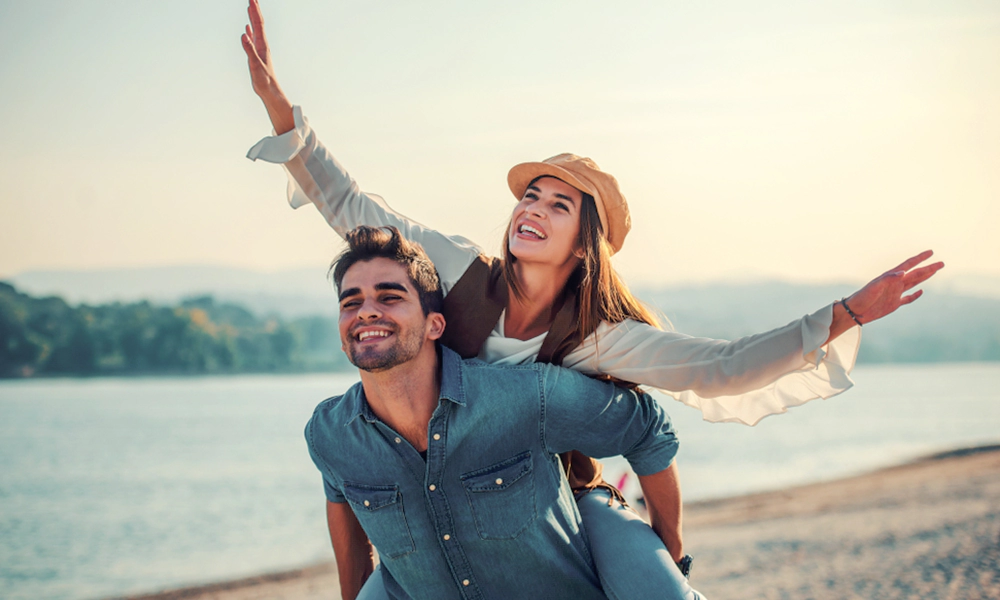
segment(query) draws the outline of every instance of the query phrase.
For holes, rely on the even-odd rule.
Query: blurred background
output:
[[[732,338],[778,326],[841,297],[911,255],[930,247],[948,264],[915,305],[865,329],[854,389],[831,401],[815,402],[752,428],[704,424],[696,412],[673,402],[668,406],[685,440],[681,456],[686,499],[697,500],[841,476],[953,447],[997,442],[1000,344],[1000,11],[996,2],[634,3],[560,2],[426,3],[304,1],[262,4],[279,80],[330,149],[367,191],[381,194],[398,212],[497,252],[513,200],[505,184],[510,166],[568,151],[591,157],[618,178],[630,203],[634,228],[614,264],[637,293],[688,334]],[[0,388],[0,596],[14,598],[94,598],[251,575],[330,559],[319,480],[306,454],[300,431],[316,403],[357,381],[338,349],[333,298],[325,270],[341,243],[312,207],[290,210],[280,167],[246,160],[245,152],[271,128],[250,83],[239,37],[247,20],[245,2],[0,2]]]

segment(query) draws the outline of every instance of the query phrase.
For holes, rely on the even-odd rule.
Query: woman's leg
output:
[[[652,529],[632,510],[613,500],[609,507],[610,492],[598,489],[581,496],[577,502],[596,567],[605,592],[613,600],[646,600],[650,598],[661,598],[675,600],[704,600],[704,596],[693,589],[674,563],[664,544]]]
[[[390,600],[384,583],[380,564],[366,581],[355,600]]]

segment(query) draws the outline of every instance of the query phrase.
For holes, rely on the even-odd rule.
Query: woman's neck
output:
[[[548,331],[558,308],[557,302],[561,297],[572,270],[546,268],[518,262],[513,265],[521,295],[517,296],[509,288],[504,324],[504,336],[522,340],[531,339]]]

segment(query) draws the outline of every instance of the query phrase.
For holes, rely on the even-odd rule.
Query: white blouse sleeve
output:
[[[833,315],[833,304],[780,328],[732,341],[697,338],[678,333],[663,331],[642,323],[630,321],[614,324],[604,323],[563,361],[563,365],[590,374],[604,373],[620,379],[660,389],[680,401],[701,411],[705,420],[712,422],[737,422],[752,426],[767,416],[780,413],[816,398],[829,398],[853,386],[849,374],[854,366],[860,342],[860,328],[854,327],[825,345]]]
[[[461,236],[447,236],[398,214],[379,196],[362,192],[357,183],[319,140],[303,116],[299,105],[293,108],[295,129],[281,135],[264,138],[251,148],[246,156],[250,159],[282,164],[288,176],[288,202],[294,209],[310,203],[314,204],[333,229],[342,237],[349,231],[360,225],[397,227],[406,239],[420,243],[437,268],[446,295],[481,251],[476,244]]]

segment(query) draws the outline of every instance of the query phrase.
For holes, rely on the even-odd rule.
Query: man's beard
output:
[[[421,329],[413,329],[405,331],[398,330],[394,332],[396,340],[389,348],[377,349],[373,347],[359,348],[358,344],[352,341],[348,348],[349,359],[357,368],[369,372],[378,372],[390,369],[411,360],[417,356],[423,343],[423,337]]]

